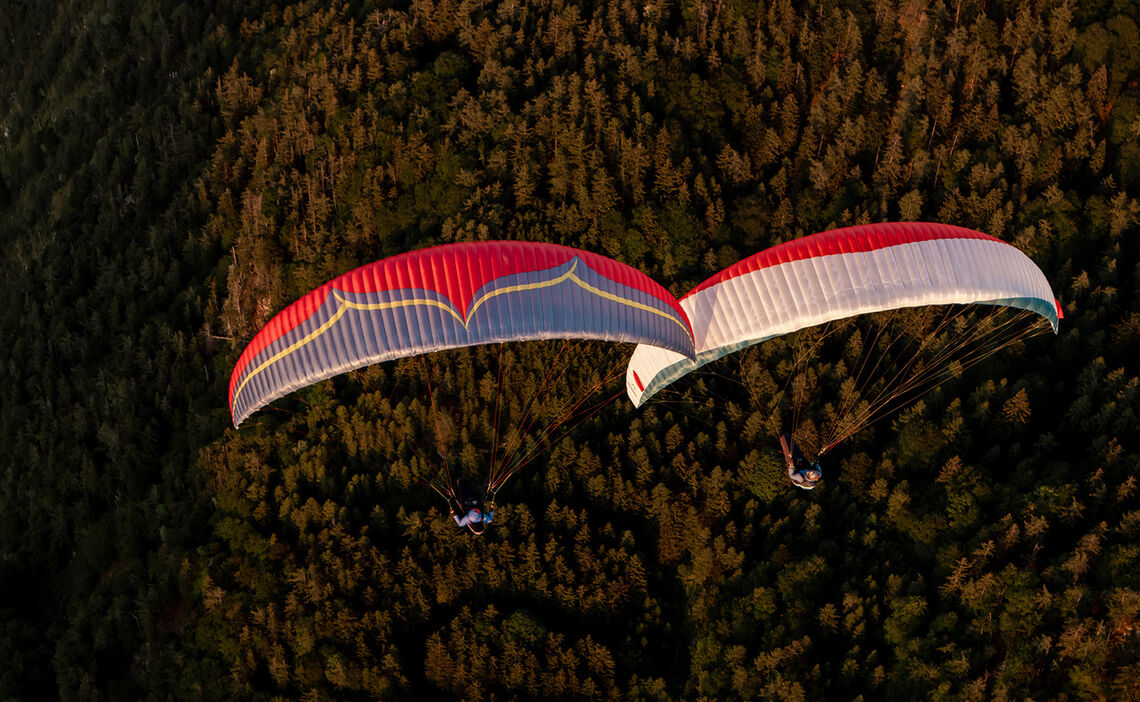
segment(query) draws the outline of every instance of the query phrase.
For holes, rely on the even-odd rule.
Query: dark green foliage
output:
[[[435,698],[1140,699],[1140,389],[1140,129],[1140,19],[1134,3],[749,3],[532,2],[260,3],[77,0],[55,4],[6,2],[0,18],[0,245],[4,246],[0,420],[0,697],[32,699]],[[435,426],[413,366],[382,364],[289,395],[233,431],[224,404],[229,373],[243,346],[274,313],[311,288],[357,265],[412,248],[467,239],[539,239],[597,250],[644,270],[678,294],[741,257],[778,242],[833,226],[894,219],[938,220],[981,229],[1019,246],[1044,268],[1067,313],[1059,336],[1036,337],[957,376],[919,402],[851,438],[826,457],[824,484],[810,494],[790,487],[775,449],[781,418],[772,405],[794,365],[790,346],[778,342],[720,361],[637,412],[618,398],[531,464],[500,492],[495,524],[478,540],[452,527],[434,494],[414,482]],[[447,383],[444,443],[464,471],[482,472],[494,414],[495,362],[487,353],[463,351],[430,366]],[[850,335],[816,361],[805,427],[822,428],[864,340]],[[544,369],[549,351],[517,350],[522,386],[506,393],[516,407]],[[598,368],[572,368],[568,377],[582,381]]]

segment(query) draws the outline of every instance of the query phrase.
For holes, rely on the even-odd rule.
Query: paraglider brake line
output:
[[[524,467],[541,452],[541,447],[545,445],[552,445],[562,440],[579,424],[595,414],[604,406],[623,393],[620,388],[615,394],[588,407],[583,411],[579,411],[580,406],[585,403],[588,395],[583,397],[573,404],[558,418],[549,426],[541,430],[534,448],[527,450],[521,458],[517,458],[507,467],[501,471],[501,477],[497,475],[495,481],[495,490],[517,471]],[[619,376],[617,371],[594,385],[589,394],[595,392],[607,382]],[[568,429],[562,430],[562,425],[574,419],[578,420]]]
[[[447,491],[440,489],[440,487],[430,482],[418,477],[413,477],[412,479],[419,484],[424,485],[435,491],[438,495],[446,500],[450,506],[451,501],[455,499],[454,490],[449,486]]]
[[[518,424],[518,431],[504,448],[502,454],[497,461],[493,463],[491,481],[499,483],[506,480],[519,466],[521,459],[517,458],[518,451],[523,448],[524,436],[529,432],[537,418],[535,414],[536,402],[540,402],[539,397],[548,394],[553,386],[567,371],[570,363],[563,363],[573,345],[571,340],[563,339],[554,360],[543,375],[542,380],[524,406]],[[510,467],[500,468],[500,463]]]
[[[437,451],[443,462],[445,476],[449,491],[454,492],[452,486],[453,481],[448,461],[442,446],[442,441],[439,426],[438,414],[434,400],[434,394],[431,383],[430,370],[425,367],[421,355],[419,361],[428,387],[429,401],[430,402],[437,441]]]

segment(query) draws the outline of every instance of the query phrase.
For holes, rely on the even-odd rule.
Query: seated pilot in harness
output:
[[[455,495],[457,502],[448,499],[452,517],[458,526],[462,527],[467,526],[474,534],[482,534],[485,524],[491,523],[493,519],[493,502],[488,510],[484,508],[483,497],[474,487],[467,478],[459,478],[456,482],[456,488]]]
[[[822,469],[818,462],[812,462],[807,459],[793,440],[790,434],[783,434],[780,438],[781,448],[784,456],[787,473],[789,478],[794,485],[802,489],[808,490],[813,489],[822,477]]]

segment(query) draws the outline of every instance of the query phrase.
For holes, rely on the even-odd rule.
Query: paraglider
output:
[[[839,328],[853,319],[886,315],[852,345],[866,349],[832,408],[832,432],[818,440],[817,457],[886,412],[1000,348],[1048,326],[1055,334],[1062,311],[1043,273],[1023,252],[999,239],[961,227],[934,223],[884,223],[849,227],[806,236],[766,249],[712,276],[680,299],[693,327],[697,359],[663,349],[640,344],[627,364],[626,390],[635,407],[688,373],[734,352],[802,330],[829,324]],[[909,335],[927,359],[900,353],[885,329],[899,331],[896,337]],[[800,381],[794,395],[805,398],[818,383]],[[977,312],[985,308],[1013,314],[988,317]],[[936,306],[941,317],[922,317],[925,310]]]
[[[822,478],[822,468],[818,462],[812,462],[807,459],[792,438],[791,434],[785,433],[780,436],[781,450],[784,456],[787,475],[792,484],[802,489],[809,490],[813,489]]]
[[[357,268],[313,290],[277,314],[256,335],[242,353],[231,375],[228,403],[235,428],[261,407],[295,390],[348,371],[384,361],[476,345],[547,339],[582,339],[645,344],[665,348],[682,357],[692,357],[692,331],[676,300],[661,286],[634,268],[599,255],[555,244],[498,241],[449,244],[397,255]],[[419,479],[450,501],[460,501],[445,457],[440,467]],[[488,501],[517,466],[499,467],[487,488]],[[432,412],[437,411],[428,378]]]
[[[460,478],[456,485],[456,502],[449,501],[452,518],[459,527],[468,527],[474,534],[482,534],[485,524],[490,524],[493,520],[495,506],[491,503],[485,506],[484,501],[467,478]]]

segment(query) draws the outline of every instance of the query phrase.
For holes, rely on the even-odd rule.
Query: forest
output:
[[[1140,4],[1127,0],[763,0],[343,0],[339,1],[19,0],[0,11],[0,513],[0,700],[710,699],[1140,699]],[[596,251],[644,272],[679,296],[713,273],[771,245],[840,226],[893,221],[936,221],[977,229],[1015,245],[1043,269],[1064,311],[1059,333],[1032,337],[968,369],[832,449],[820,487],[801,492],[784,475],[771,399],[791,364],[788,344],[762,344],[678,382],[672,392],[635,409],[615,380],[601,394],[611,399],[526,464],[499,492],[494,523],[478,538],[451,524],[444,501],[413,478],[435,446],[466,473],[484,472],[499,352],[483,347],[358,369],[285,396],[234,429],[226,402],[229,377],[245,345],[272,316],[313,288],[357,266],[428,245],[481,240],[543,241]],[[540,342],[509,348],[516,405],[559,351]],[[632,346],[612,343],[582,354],[561,379],[571,389],[627,362]],[[844,378],[842,342],[811,359],[819,373]],[[449,424],[432,440],[431,381]]]

